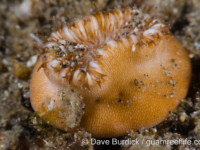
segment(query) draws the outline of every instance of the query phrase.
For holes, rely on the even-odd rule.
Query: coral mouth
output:
[[[158,20],[146,15],[141,15],[137,9],[133,8],[127,8],[123,9],[119,9],[109,10],[105,12],[97,12],[86,17],[82,19],[79,19],[69,25],[65,25],[57,29],[52,33],[50,38],[47,40],[42,48],[41,57],[40,57],[43,63],[40,68],[44,68],[45,73],[51,80],[55,80],[59,78],[61,84],[66,84],[66,80],[70,84],[80,87],[83,89],[90,89],[91,86],[97,85],[101,86],[102,81],[103,82],[106,75],[103,71],[103,67],[102,61],[105,50],[108,50],[108,45],[116,44],[117,41],[128,40],[132,42],[133,46],[131,51],[135,51],[137,45],[152,43],[156,43],[156,39],[160,39],[160,33],[169,34],[169,32],[164,24]]]

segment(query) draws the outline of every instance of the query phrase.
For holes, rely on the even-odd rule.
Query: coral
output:
[[[26,0],[0,0],[0,25],[1,26],[0,33],[0,121],[0,149],[18,149],[22,150],[51,149],[67,149],[67,144],[74,143],[69,149],[75,149],[77,144],[73,133],[67,133],[47,124],[38,117],[35,117],[35,113],[32,109],[30,102],[29,91],[29,87],[30,81],[23,81],[17,78],[14,74],[13,60],[15,60],[21,64],[28,67],[32,70],[36,60],[39,50],[34,45],[34,41],[41,47],[43,42],[37,37],[37,34],[44,35],[50,35],[51,29],[56,26],[52,18],[56,15],[57,21],[61,23],[65,22],[70,23],[76,18],[80,18],[87,15],[95,10],[92,0],[40,0],[31,7],[31,15],[25,18],[16,16],[16,9]],[[200,90],[199,87],[200,83],[199,70],[199,36],[199,0],[192,0],[184,2],[183,0],[176,1],[172,0],[165,1],[155,0],[147,1],[149,0],[95,0],[96,7],[106,11],[109,8],[124,8],[124,6],[132,6],[137,5],[142,11],[151,15],[158,15],[163,19],[169,21],[167,24],[173,24],[171,29],[172,34],[184,47],[190,53],[189,55],[192,60],[192,81],[189,92],[186,99],[183,99],[178,108],[179,111],[171,114],[168,119],[157,126],[148,130],[153,135],[143,134],[145,130],[134,131],[142,139],[152,138],[157,139],[166,136],[171,140],[175,137],[194,140],[199,138],[199,105],[198,99]],[[122,150],[121,145],[111,145],[109,146],[95,145],[95,149],[111,149]],[[171,145],[171,149],[198,149],[200,145],[181,146]],[[170,147],[164,144],[159,146],[151,146],[152,149],[158,147],[164,149]],[[52,147],[48,146],[45,141],[51,143]],[[150,131],[157,129],[156,133]],[[66,144],[59,145],[61,142]],[[35,123],[33,126],[32,120]],[[81,149],[82,146],[77,148]],[[124,137],[120,137],[122,140]],[[150,5],[146,3],[151,3]]]
[[[41,50],[40,59],[37,63],[33,71],[31,82],[30,91],[31,102],[34,109],[38,114],[53,125],[63,130],[70,128],[59,116],[58,110],[62,112],[68,110],[60,107],[63,101],[59,101],[57,91],[69,88],[81,95],[85,104],[85,113],[80,124],[85,130],[91,132],[94,137],[112,137],[124,135],[128,130],[152,127],[165,119],[169,113],[173,111],[180,102],[182,98],[186,96],[190,80],[191,72],[191,65],[187,54],[182,47],[172,36],[167,26],[160,20],[145,14],[144,15],[137,9],[128,7],[123,9],[118,9],[103,11],[98,11],[82,19],[78,19],[68,25],[63,23],[60,28],[56,20],[57,27],[49,38],[42,37],[45,41],[43,46],[38,48]],[[52,109],[51,113],[47,112],[49,105],[42,106],[48,98],[55,103],[57,109]],[[67,97],[71,97],[68,93]]]

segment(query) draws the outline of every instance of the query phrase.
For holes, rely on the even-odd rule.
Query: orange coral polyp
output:
[[[85,112],[80,123],[80,127],[84,127],[86,131],[91,132],[94,137],[115,137],[125,135],[128,131],[151,127],[163,121],[168,116],[169,112],[174,111],[176,107],[186,95],[188,90],[191,74],[191,65],[187,54],[183,48],[171,34],[167,26],[163,22],[148,15],[141,15],[137,9],[131,8],[117,9],[94,13],[82,19],[77,20],[73,23],[62,27],[53,32],[47,42],[43,46],[40,58],[33,71],[30,90],[31,103],[35,111],[42,117],[48,112],[43,111],[41,106],[48,97],[55,100],[55,105],[59,106],[60,101],[57,91],[69,88],[78,92],[83,98],[85,105]],[[63,130],[69,130],[61,118],[58,118],[56,111],[54,116],[44,118],[53,125]]]

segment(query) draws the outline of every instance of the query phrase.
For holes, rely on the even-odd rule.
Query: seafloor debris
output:
[[[15,61],[13,61],[14,70],[15,74],[16,77],[22,80],[26,80],[30,79],[31,72],[29,68],[23,65],[22,65],[19,63]]]

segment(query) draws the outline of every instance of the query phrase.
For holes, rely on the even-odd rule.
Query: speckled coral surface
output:
[[[3,149],[50,149],[63,149],[69,147],[69,149],[92,149],[91,145],[82,147],[80,142],[82,138],[86,138],[90,139],[91,135],[82,130],[76,133],[75,137],[70,133],[67,134],[52,127],[45,123],[36,116],[30,105],[29,88],[29,81],[19,79],[15,76],[13,64],[14,59],[21,64],[28,67],[32,70],[35,62],[36,55],[39,51],[34,45],[35,40],[39,45],[41,41],[35,34],[46,35],[50,35],[51,28],[55,26],[51,16],[56,16],[59,22],[71,22],[74,18],[88,15],[90,12],[95,10],[91,0],[62,0],[58,1],[50,0],[40,0],[42,1],[33,0],[34,5],[25,11],[18,9],[23,0],[0,0],[0,7],[0,81],[0,148]],[[192,60],[193,70],[193,76],[189,92],[187,98],[182,101],[176,112],[172,114],[168,119],[159,125],[148,130],[141,130],[132,132],[127,136],[132,138],[153,139],[165,139],[184,138],[188,138],[192,140],[200,139],[200,101],[200,93],[199,61],[200,47],[199,28],[200,24],[199,19],[199,9],[200,2],[196,0],[187,1],[183,0],[171,0],[165,1],[157,0],[153,0],[151,4],[147,2],[138,0],[130,0],[126,1],[120,0],[115,1],[113,0],[95,0],[97,7],[103,9],[126,6],[132,6],[135,4],[146,12],[163,17],[172,25],[171,31],[189,53]],[[200,148],[200,145],[179,145],[177,146],[159,145],[157,149],[177,148],[175,149],[194,148]],[[123,149],[135,149],[139,148],[129,145],[124,145]],[[108,147],[100,146],[95,146],[94,149],[105,149]],[[122,149],[119,145],[116,149]],[[150,9],[153,7],[160,9]],[[55,138],[51,139],[53,135]]]

